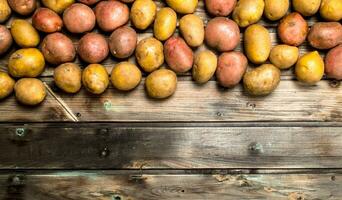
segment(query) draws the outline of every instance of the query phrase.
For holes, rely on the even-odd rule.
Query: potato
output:
[[[35,77],[39,76],[44,70],[45,66],[45,62],[44,58],[42,54],[38,49],[34,48],[28,48],[24,49],[20,49],[16,51],[10,56],[8,66],[8,70],[11,75],[12,76],[17,78],[26,77],[32,78]]]
[[[58,14],[51,10],[47,8],[38,8],[34,14],[32,18],[32,23],[35,28],[40,31],[47,33],[51,33],[59,31],[61,31],[63,24],[63,22],[61,18]]]
[[[161,8],[157,13],[156,18],[154,24],[154,37],[161,41],[167,40],[168,38],[172,36],[176,28],[177,22],[177,15],[175,11],[174,12],[171,8],[163,7],[165,8]]]
[[[41,47],[42,52],[46,61],[54,65],[56,65],[67,62],[70,62],[74,60],[76,55],[76,51],[74,46],[72,42],[68,37],[61,33],[58,32],[47,35],[42,42]]]
[[[57,87],[68,93],[76,93],[80,90],[81,86],[81,76],[82,72],[80,67],[76,64],[72,63],[66,63],[59,65],[54,71],[54,80]]]
[[[205,3],[206,9],[209,13],[210,14],[214,16],[219,16],[224,17],[229,15],[233,10],[236,5],[237,0],[205,0]]]
[[[37,4],[37,1],[35,0],[7,0],[9,5],[10,6],[12,10],[21,15],[28,15],[32,13],[36,8]]]
[[[109,43],[110,51],[113,56],[117,58],[127,58],[131,56],[134,52],[135,49],[137,45],[137,34],[135,30],[127,26],[124,26],[117,29],[110,35],[109,39]]]
[[[277,87],[279,85],[281,72],[278,68],[271,64],[264,64],[250,71],[247,71],[244,76],[243,79],[244,88],[247,93],[253,96],[264,96],[269,94],[273,92]]]
[[[292,2],[294,10],[298,12],[304,16],[311,16],[315,14],[316,14],[319,9],[321,4],[321,0],[304,0],[306,1],[300,0],[293,0]]]
[[[342,1],[340,0],[322,0],[322,2],[320,8],[320,15],[325,19],[328,21],[340,21],[342,18],[342,11],[341,13],[342,7]]]
[[[21,47],[25,48],[30,47],[34,47],[38,45],[40,41],[40,37],[38,33],[34,28],[28,21],[20,19],[14,19],[11,25],[11,33],[15,42]]]
[[[176,74],[172,71],[167,69],[160,69],[153,72],[147,76],[145,83],[145,87],[148,95],[153,98],[160,99],[166,98],[171,96],[176,91],[177,83],[177,78]]]
[[[11,13],[11,9],[9,5],[8,4],[7,0],[0,0],[0,23],[3,23],[4,22],[10,17]]]
[[[153,0],[136,0],[133,4],[131,8],[131,12],[130,17],[133,24],[137,29],[144,30],[148,28],[153,22],[155,18],[157,10],[157,7]]]
[[[271,51],[269,59],[270,59],[271,63],[280,69],[287,69],[294,65],[297,61],[299,56],[299,50],[297,47],[286,45],[278,45],[274,47],[273,47]]]
[[[183,14],[190,14],[195,12],[198,2],[198,0],[166,0],[166,3],[174,10],[178,13]]]
[[[168,65],[171,69],[177,73],[183,73],[188,71],[192,68],[193,62],[193,54],[192,50],[185,42],[181,37],[173,36],[165,42],[164,47],[164,52],[165,60]]]
[[[305,40],[308,33],[308,25],[304,18],[299,14],[299,13],[296,12],[289,14],[283,18],[280,22],[278,26],[278,35],[282,42],[288,45],[294,46],[298,46],[302,44]]]
[[[316,23],[312,26],[308,35],[308,40],[311,46],[318,49],[330,49],[342,43],[342,25],[338,22],[319,22],[317,23]]]
[[[103,31],[110,32],[114,31],[117,28],[127,23],[129,19],[129,9],[127,5],[117,1],[109,0],[111,1],[102,1],[96,5],[95,11],[96,19],[98,25]]]
[[[342,57],[342,44],[330,50],[327,54],[325,58],[325,72],[328,77],[331,78],[339,80],[342,80],[342,61],[341,63]]]
[[[201,84],[208,82],[212,77],[215,73],[217,66],[217,56],[212,51],[208,50],[204,50],[196,54],[193,68],[192,72],[192,76],[196,83]]]
[[[11,46],[13,42],[12,36],[10,32],[7,28],[6,26],[0,25],[0,42],[1,40],[0,47],[0,55],[4,54]]]
[[[96,19],[95,20],[95,15],[91,8],[83,4],[79,3],[74,3],[76,4],[73,4],[64,11],[63,16],[63,21],[66,28],[66,29],[72,33],[82,33],[90,31],[95,27]]]
[[[109,84],[109,79],[108,74],[104,66],[103,66],[99,64],[90,64],[83,70],[82,77],[82,82],[84,86],[90,93],[97,94],[102,94],[107,88]]]
[[[301,57],[298,61],[295,68],[295,73],[298,80],[304,83],[312,85],[320,81],[322,78],[324,74],[324,64],[323,60],[317,51],[313,51],[306,54]]]
[[[284,15],[285,16],[289,8],[290,4],[289,5],[289,0],[265,0],[265,7],[264,14],[268,19],[273,21],[281,19]]]
[[[204,35],[205,33],[203,20],[199,17],[193,14],[189,14],[182,17],[179,22],[179,28],[182,35],[185,40],[189,46],[194,47],[198,47],[202,45],[204,40]]]
[[[227,18],[221,17],[216,17],[208,22],[208,23],[205,30],[205,40],[208,46],[216,49],[219,51],[230,51],[236,48],[238,45],[240,41],[240,31],[238,25],[233,21]]]
[[[3,99],[10,95],[13,91],[15,83],[15,82],[7,73],[3,72],[0,71],[0,99]]]
[[[108,44],[106,40],[101,34],[95,33],[88,33],[82,37],[79,42],[77,50],[78,54],[81,58],[84,61],[90,63],[99,63],[103,61],[108,55],[109,53],[109,49]]]
[[[74,0],[41,0],[44,6],[51,9],[52,10],[60,14],[63,13],[64,10],[75,2]]]
[[[85,4],[89,6],[92,5],[93,5],[100,1],[101,0],[77,0],[77,1]]]
[[[221,54],[218,59],[218,68],[217,66],[216,76],[218,81],[221,86],[231,88],[237,85],[238,85],[247,69],[248,61],[246,57],[240,52],[224,52],[226,53]]]
[[[142,78],[142,74],[139,68],[135,65],[129,62],[121,62],[116,65],[113,69],[111,73],[111,81],[114,87],[119,90],[124,91],[128,91],[133,89],[138,86]]]
[[[140,41],[137,46],[135,53],[135,54],[137,61],[144,71],[149,72],[151,72],[159,68],[164,62],[163,44],[161,42],[156,39],[152,37],[148,38],[146,38]]]
[[[241,27],[246,27],[257,22],[261,19],[264,9],[265,4],[263,0],[239,0],[236,7],[235,8],[232,16],[234,21]]]
[[[268,58],[271,50],[271,38],[269,33],[267,29],[264,27],[258,24],[253,24],[247,28],[244,34],[244,49],[247,56],[249,60],[253,63],[257,64],[261,64],[265,62]]]
[[[15,94],[17,101],[25,105],[34,106],[39,104],[44,101],[44,100],[46,96],[46,90],[44,84],[39,79],[33,78],[23,78],[18,81],[17,82],[14,87]]]

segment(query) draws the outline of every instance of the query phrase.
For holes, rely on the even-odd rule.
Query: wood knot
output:
[[[262,144],[255,142],[253,142],[249,144],[248,149],[250,153],[255,155],[256,154],[260,154],[264,152],[264,150]]]

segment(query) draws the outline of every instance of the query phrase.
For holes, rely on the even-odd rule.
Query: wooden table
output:
[[[53,83],[53,68],[48,66],[41,78],[45,83],[48,94],[45,102],[37,108],[30,108],[18,104],[12,95],[0,103],[0,199],[51,200],[69,199],[82,200],[113,200],[144,199],[148,200],[173,199],[239,199],[342,200],[342,87],[339,82],[324,79],[315,86],[304,86],[295,80],[292,70],[283,71],[280,85],[274,93],[266,97],[250,97],[243,93],[241,85],[231,89],[223,89],[213,80],[202,86],[196,85],[191,79],[190,73],[179,76],[178,90],[173,97],[163,101],[150,100],[145,94],[143,83],[131,93],[122,93],[110,87],[102,96],[89,95],[84,89],[76,95],[68,95],[58,90]],[[260,23],[268,27],[272,35],[273,45],[277,44],[276,29],[277,23],[261,20]],[[117,61],[111,57],[102,63],[110,70]],[[197,12],[204,20],[208,20],[201,1]],[[0,60],[1,71],[6,69],[9,54]],[[300,47],[301,54],[312,49],[305,44]],[[150,30],[139,35],[140,39],[153,35]],[[314,17],[308,21],[311,26],[318,19]],[[79,36],[71,35],[76,43]]]

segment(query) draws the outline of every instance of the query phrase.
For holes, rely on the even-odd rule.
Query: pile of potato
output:
[[[208,82],[214,75],[221,86],[231,88],[243,81],[244,88],[247,93],[254,96],[267,95],[276,89],[280,81],[281,71],[295,66],[295,73],[298,80],[309,85],[319,82],[325,73],[328,77],[338,80],[342,80],[342,27],[339,21],[342,19],[342,0],[269,0],[204,0],[206,10],[212,18],[206,23],[194,13],[198,5],[198,0],[165,0],[167,7],[158,9],[155,0],[76,0],[0,0],[0,23],[6,23],[13,11],[23,18],[32,15],[32,23],[22,19],[14,19],[9,30],[4,25],[0,25],[0,54],[4,54],[12,45],[13,41],[21,48],[11,55],[8,62],[8,74],[0,71],[0,98],[5,98],[14,90],[18,101],[27,105],[36,105],[42,102],[46,95],[44,84],[37,77],[44,71],[46,63],[56,67],[54,73],[55,84],[66,93],[77,93],[83,85],[92,94],[101,94],[106,90],[110,82],[118,90],[129,91],[135,88],[142,80],[142,71],[148,74],[145,83],[147,93],[150,97],[160,99],[169,97],[175,92],[177,85],[177,75],[191,71],[194,81],[201,85]],[[269,30],[257,22],[263,17],[273,21],[279,20],[277,34],[282,44],[272,47]],[[328,51],[325,61],[316,50],[300,56],[298,47],[306,40],[314,49]],[[114,66],[110,76],[101,63],[110,54],[120,62]],[[321,21],[310,28],[305,20],[319,12]],[[154,36],[138,40],[138,34],[152,27]],[[83,69],[73,62],[77,56],[89,65]],[[243,33],[243,43],[244,53],[233,50],[240,44],[240,33]],[[80,39],[76,47],[65,32],[78,36]],[[206,50],[194,51],[203,44],[207,46]],[[247,69],[249,62],[261,66]],[[133,54],[137,64],[127,61]],[[93,31],[96,25],[101,31]],[[178,25],[179,33],[175,33]],[[127,25],[130,20],[131,27]],[[162,66],[165,62],[167,67]]]

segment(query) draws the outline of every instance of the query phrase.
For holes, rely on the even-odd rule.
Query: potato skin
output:
[[[209,13],[210,14],[214,16],[219,16],[224,17],[229,15],[233,10],[236,5],[237,1],[238,0],[205,0],[205,3],[206,9]]]
[[[195,12],[198,2],[198,0],[166,0],[166,3],[174,10],[178,13],[183,14],[190,14]]]
[[[294,10],[298,12],[304,16],[311,16],[317,13],[319,9],[321,4],[321,0],[304,0],[306,1],[300,0],[292,0],[292,2]]]
[[[38,45],[40,41],[40,37],[38,33],[34,28],[28,21],[19,19],[14,19],[11,25],[11,33],[15,42],[20,46],[24,48],[33,47],[34,47]]]
[[[325,58],[325,72],[328,77],[331,78],[338,80],[342,80],[342,61],[341,63],[342,57],[342,44],[330,50],[327,54]]]
[[[49,8],[59,14],[61,14],[64,10],[75,2],[74,0],[41,0],[41,1],[45,7]]]
[[[226,52],[220,55],[218,59],[218,66],[216,72],[216,76],[218,81],[221,86],[231,88],[237,85],[238,85],[247,69],[248,61],[246,57],[240,52],[235,52],[231,51],[233,52]]]
[[[109,43],[110,51],[113,56],[117,58],[127,58],[131,56],[134,52],[135,49],[137,45],[137,34],[135,30],[127,26],[124,26],[117,29],[110,35],[109,39]]]
[[[311,46],[318,49],[330,49],[342,43],[342,25],[338,22],[319,22],[317,23],[316,23],[312,26],[308,35],[308,40]]]
[[[192,76],[196,83],[201,84],[208,82],[213,76],[214,75],[217,68],[217,56],[212,51],[208,50],[204,50],[196,54],[192,71]]]
[[[15,83],[15,82],[7,73],[3,72],[0,71],[0,99],[3,99],[10,95],[13,91]]]
[[[11,46],[13,42],[13,40],[12,36],[10,32],[7,28],[6,26],[2,25],[0,25],[0,55],[4,54]]]
[[[299,57],[299,50],[297,47],[286,45],[278,45],[274,47],[273,47],[271,51],[269,59],[270,59],[271,63],[280,69],[287,69],[294,65],[297,61]]]
[[[81,77],[82,73],[81,69],[77,64],[71,63],[66,63],[59,65],[54,71],[54,80],[56,85],[65,92],[70,93],[76,93],[80,90],[81,86]]]
[[[148,28],[153,22],[155,18],[157,10],[157,7],[153,0],[135,0],[131,8],[131,10],[130,17],[133,24],[137,29],[144,30]]]
[[[137,46],[135,53],[136,58],[138,62],[142,69],[146,72],[151,72],[159,68],[164,62],[163,44],[158,40],[152,37],[148,38],[146,38],[140,41]]]
[[[63,16],[63,21],[66,28],[66,29],[72,33],[82,33],[90,31],[95,27],[96,19],[95,20],[95,15],[91,8],[81,3],[77,3],[73,4],[64,11]],[[88,19],[86,20],[83,19]]]
[[[181,37],[175,36],[173,36],[165,42],[164,47],[164,54],[165,60],[168,65],[171,69],[177,73],[183,73],[188,71],[192,68],[194,57],[193,59],[193,54],[192,50]]]
[[[197,47],[202,45],[203,44],[205,32],[203,20],[199,17],[193,14],[189,14],[182,17],[179,22],[179,28],[182,35],[185,40],[189,46],[193,47]]]
[[[177,78],[176,74],[172,71],[167,69],[160,69],[153,72],[147,76],[145,83],[145,87],[148,95],[152,98],[159,99],[163,99],[169,97],[175,93],[177,86]]]
[[[154,37],[161,41],[164,41],[171,37],[176,29],[177,21],[177,15],[175,11],[174,12],[171,8],[163,7],[165,8],[161,8],[157,13],[156,18],[154,22]]]
[[[38,79],[34,78],[23,78],[19,80],[15,84],[14,88],[15,94],[17,101],[24,105],[33,106],[37,105],[44,101],[44,100],[46,96],[46,91],[45,87],[42,82]]]
[[[264,27],[258,24],[253,24],[247,28],[244,34],[244,46],[245,52],[249,60],[253,63],[257,64],[261,64],[265,62],[268,58],[271,50],[271,38],[269,33],[267,29]]]
[[[270,20],[275,21],[280,19],[284,16],[285,16],[289,8],[290,4],[289,0],[265,0],[265,6],[264,15]]]
[[[83,70],[82,77],[82,81],[83,85],[90,93],[97,94],[102,94],[107,88],[109,84],[109,79],[108,74],[104,66],[103,66],[99,64],[90,64]]]
[[[237,5],[234,10],[232,16],[234,21],[241,27],[246,27],[257,22],[261,19],[264,9],[265,4],[263,0],[238,0]]]
[[[31,78],[39,76],[44,70],[45,66],[45,62],[44,58],[42,54],[38,49],[34,48],[28,48],[24,49],[20,49],[16,51],[10,56],[8,66],[9,73],[14,77],[18,78],[27,77]]]
[[[72,42],[68,37],[61,33],[57,32],[47,35],[42,42],[41,47],[42,52],[46,61],[54,65],[56,65],[61,64],[66,62],[70,62],[74,60],[76,55],[76,51],[74,46]]]
[[[2,23],[6,21],[10,16],[12,12],[10,6],[8,4],[7,0],[0,0],[0,23]]]
[[[46,8],[38,8],[34,14],[32,18],[32,23],[35,28],[40,31],[47,33],[51,33],[56,32],[61,30],[63,26],[63,22],[60,16],[56,13],[50,9]]]
[[[221,17],[217,17],[209,21],[205,29],[205,40],[208,46],[209,46],[218,50],[219,51],[230,51],[237,47],[240,41],[240,31],[238,25],[233,21],[227,18]]]
[[[121,62],[116,65],[113,69],[111,73],[111,81],[113,86],[117,89],[123,91],[128,91],[133,89],[138,86],[141,81],[142,77],[142,74],[139,68],[135,65],[129,62]]]
[[[85,4],[89,6],[92,5],[93,5],[100,1],[101,0],[77,0],[77,1]]]
[[[278,68],[271,64],[264,64],[250,71],[246,72],[243,78],[243,82],[245,91],[250,95],[255,96],[264,96],[269,94],[273,92],[277,87],[279,85],[281,72]]]
[[[279,37],[283,43],[293,46],[298,46],[302,44],[305,40],[308,33],[308,25],[304,18],[298,13],[297,12],[293,12],[283,18],[280,22],[278,28],[278,33]]]
[[[21,15],[28,15],[32,13],[36,8],[37,4],[37,1],[35,0],[7,0],[9,5],[10,6],[12,10]]]
[[[342,7],[342,1],[340,0],[322,0],[321,6],[320,9],[320,14],[325,20],[330,21],[340,21],[342,18],[342,11],[341,13]]]
[[[108,44],[106,40],[101,34],[93,33],[88,33],[82,37],[79,42],[77,50],[78,54],[81,58],[84,61],[90,63],[99,63],[103,61],[108,55],[109,53],[109,49]]]
[[[324,64],[323,60],[317,51],[313,51],[306,54],[301,57],[297,62],[295,69],[295,73],[298,80],[302,82],[307,84],[312,85],[320,81],[322,78],[324,74]]]

